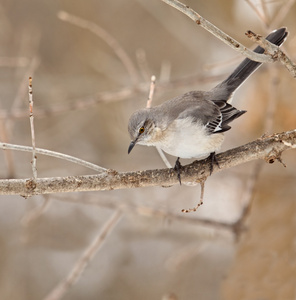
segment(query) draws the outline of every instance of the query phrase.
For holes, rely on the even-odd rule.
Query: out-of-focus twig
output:
[[[43,199],[43,203],[39,206],[36,207],[27,213],[22,217],[21,222],[23,226],[28,226],[37,219],[43,214],[44,214],[52,202],[49,196],[50,195],[43,195],[44,201]]]
[[[151,80],[149,94],[146,106],[147,108],[151,108],[154,94],[155,89],[155,85],[156,77],[153,75],[151,78]],[[171,168],[171,164],[170,164],[162,150],[162,149],[157,146],[156,147],[156,148],[160,156],[165,164],[168,168]]]
[[[288,0],[282,5],[280,7],[276,14],[271,21],[270,28],[274,28],[278,27],[278,26],[284,19],[291,10],[292,6],[295,4],[295,0]]]
[[[152,75],[151,77],[150,88],[147,102],[146,106],[147,108],[151,108],[154,94],[155,89],[156,79],[155,75]]]
[[[35,133],[34,124],[33,105],[33,96],[32,81],[32,77],[29,77],[29,87],[28,85],[29,93],[29,110],[30,126],[31,132],[32,150],[32,163],[31,161],[32,166],[33,178],[36,179],[37,177],[37,159],[36,150]]]
[[[138,48],[136,52],[136,56],[138,67],[143,78],[146,83],[149,79],[149,74],[151,74],[150,70],[149,69],[145,50],[141,48]]]
[[[35,153],[53,157],[72,162],[73,163],[81,165],[85,167],[99,172],[103,172],[108,170],[104,168],[86,161],[80,159],[69,155],[40,148],[35,148]],[[5,143],[0,143],[0,148],[4,150],[8,149],[11,150],[21,151],[30,152],[32,153],[32,147],[17,145]]]
[[[20,67],[26,67],[29,63],[29,59],[26,57],[0,57],[0,67],[13,67],[11,68]]]
[[[101,229],[99,233],[92,242],[75,264],[67,277],[59,283],[57,287],[51,292],[46,296],[44,300],[60,300],[79,279],[85,270],[90,261],[91,261],[99,250],[106,240],[106,237],[111,233],[114,228],[118,223],[122,215],[120,211],[116,211],[107,221]]]
[[[80,110],[92,107],[101,102],[114,102],[126,100],[140,93],[144,94],[147,93],[147,83],[142,83],[131,87],[126,87],[118,91],[112,92],[102,92],[91,96],[85,97],[69,103],[66,103],[62,100],[49,108],[34,107],[35,114],[35,118],[41,118],[59,114],[75,110]],[[226,74],[214,75],[197,74],[197,75],[181,78],[176,80],[172,80],[168,82],[158,82],[157,88],[159,92],[163,92],[172,88],[180,88],[194,86],[198,83],[201,84],[215,83],[225,78]],[[27,110],[18,108],[14,108],[9,112],[3,109],[0,109],[0,119],[7,119],[11,120],[23,118],[27,118]]]
[[[133,84],[136,84],[139,80],[137,71],[132,61],[124,49],[116,39],[109,33],[104,29],[98,25],[94,23],[76,16],[64,11],[58,12],[58,17],[60,20],[68,22],[77,26],[81,28],[86,29],[93,33],[100,38],[106,42],[115,53],[125,67],[131,78]]]
[[[258,8],[258,4],[257,6],[252,0],[246,0],[246,1],[251,8],[252,8],[259,18],[264,24],[267,28],[268,26],[268,22],[267,17],[264,10],[263,12]],[[262,5],[261,6],[263,9]]]

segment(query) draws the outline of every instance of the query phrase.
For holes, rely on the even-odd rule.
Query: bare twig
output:
[[[296,78],[296,65],[291,61],[289,57],[287,57],[285,53],[277,46],[271,43],[261,36],[249,30],[249,31],[246,32],[246,35],[252,40],[257,43],[262,47],[263,47],[268,54],[274,59],[279,61],[287,68],[294,78]]]
[[[263,22],[266,27],[268,27],[268,21],[265,13],[261,11],[260,10],[256,4],[251,0],[246,0],[246,1],[249,5],[254,11],[262,22]]]
[[[126,87],[118,91],[112,92],[104,92],[98,93],[94,95],[82,98],[70,103],[65,103],[61,99],[61,103],[45,109],[36,107],[34,109],[35,114],[35,118],[41,118],[59,114],[75,110],[79,110],[86,109],[95,105],[102,102],[116,102],[125,100],[130,98],[141,92],[144,96],[147,91],[147,84],[142,83],[132,87]],[[194,86],[198,83],[202,84],[206,84],[216,82],[224,79],[227,74],[215,75],[209,75],[200,74],[196,75],[182,78],[168,82],[159,82],[157,86],[158,91],[163,91],[168,90],[172,88],[187,87]],[[8,112],[6,110],[0,109],[0,119],[7,119],[11,120],[23,118],[27,118],[27,110],[18,108],[15,108]]]
[[[260,54],[254,52],[248,49],[244,46],[218,28],[207,20],[202,17],[196,12],[188,6],[176,0],[161,0],[164,2],[180,11],[186,15],[193,20],[196,24],[201,26],[233,49],[239,52],[250,59],[254,61],[265,63],[270,63],[279,60],[289,71],[293,77],[296,77],[296,67],[288,57],[276,46],[262,38],[264,41],[263,43],[256,41],[266,49],[266,53]]]
[[[11,114],[13,112],[23,105],[23,100],[27,94],[28,78],[30,74],[34,74],[35,71],[39,65],[39,59],[35,56],[31,61],[22,79],[14,99],[8,113],[5,118],[2,119],[0,127],[1,129],[1,139],[3,143],[8,143],[12,132],[13,132],[14,124],[12,120],[9,117]],[[11,152],[7,151],[5,155],[8,172],[8,177],[14,177],[15,168],[13,158]],[[28,118],[28,113],[27,109],[23,111],[24,117]]]
[[[151,80],[149,94],[146,106],[147,108],[151,108],[154,94],[155,89],[156,77],[153,75],[151,78]],[[161,158],[165,164],[168,168],[171,168],[171,164],[170,164],[162,150],[162,149],[157,146],[156,147],[156,148]]]
[[[273,18],[273,20],[271,20],[271,24],[270,26],[271,28],[275,28],[283,21],[286,16],[291,10],[292,6],[295,4],[295,0],[287,0],[285,4],[280,6],[279,11],[278,9],[277,13]]]
[[[78,164],[90,169],[94,170],[98,172],[103,172],[108,170],[104,168],[86,161],[80,159],[69,155],[56,152],[45,149],[37,148],[35,148],[35,153],[40,154],[57,158],[72,162],[73,163]],[[8,149],[10,150],[14,150],[28,152],[32,152],[32,147],[17,145],[5,143],[0,143],[0,148],[4,150]]]
[[[101,229],[99,233],[95,238],[76,263],[67,277],[59,283],[57,287],[45,297],[45,300],[60,300],[79,279],[85,270],[90,261],[91,261],[99,250],[106,240],[106,238],[111,232],[117,224],[121,217],[121,211],[116,211],[107,221]]]
[[[183,214],[184,213],[195,212],[203,203],[204,194],[205,184],[205,180],[204,180],[200,182],[201,190],[199,202],[195,207],[187,209],[182,209]]]
[[[270,21],[269,12],[268,12],[266,0],[260,0],[261,9],[263,13],[264,17],[266,21],[266,24],[270,24]]]
[[[30,125],[31,131],[32,149],[32,160],[31,165],[32,163],[33,178],[36,179],[37,177],[37,158],[36,153],[35,134],[34,124],[33,105],[33,96],[32,81],[32,77],[29,77],[29,111]]]
[[[180,11],[186,15],[191,19],[198,25],[205,29],[219,39],[236,51],[240,52],[242,54],[252,60],[264,63],[273,62],[272,58],[266,55],[256,53],[249,49],[248,49],[240,43],[225,33],[207,20],[205,19],[192,9],[188,6],[176,0],[161,0],[164,2]]]
[[[155,89],[156,79],[155,75],[151,76],[150,88],[149,93],[149,94],[146,106],[147,108],[151,108],[152,103]]]
[[[118,198],[115,202],[110,199],[102,201],[97,199],[94,199],[90,197],[85,197],[81,203],[81,197],[67,197],[59,196],[55,195],[55,200],[66,202],[84,204],[89,205],[93,205],[106,208],[113,209],[117,209],[121,210],[125,214],[132,213],[148,217],[152,217],[173,220],[186,223],[188,224],[203,225],[210,227],[216,230],[227,230],[225,231],[233,230],[233,224],[228,222],[216,221],[212,219],[188,218],[186,215],[167,211],[158,207],[138,206],[134,204],[129,204],[125,203],[118,208]]]
[[[41,194],[45,194],[61,192],[110,190],[154,186],[169,186],[180,183],[179,182],[174,169],[159,169],[154,170],[120,173],[114,170],[109,170],[104,173],[96,175],[62,177],[54,178],[37,178],[36,180],[28,179],[12,179],[0,180],[0,195],[21,195],[25,197]],[[258,159],[262,159],[272,163],[280,157],[282,152],[292,147],[285,145],[284,141],[290,145],[296,144],[296,129],[294,130],[260,138],[252,142],[216,155],[220,166],[214,168],[213,173],[241,164]],[[196,162],[182,167],[182,180],[192,182],[201,182],[210,175],[210,158]]]
[[[58,14],[58,18],[63,21],[65,21],[75,25],[81,28],[86,29],[93,33],[100,38],[106,42],[115,53],[125,67],[129,74],[133,83],[136,84],[139,80],[137,71],[132,61],[126,52],[116,39],[109,33],[106,30],[94,23],[68,13],[64,11],[60,11]]]

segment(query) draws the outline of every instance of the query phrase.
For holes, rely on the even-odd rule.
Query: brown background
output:
[[[295,151],[286,151],[283,156],[286,168],[276,161],[273,165],[263,164],[259,175],[254,171],[259,165],[252,163],[215,174],[206,182],[205,203],[196,213],[183,215],[180,209],[194,206],[199,196],[199,187],[174,186],[166,189],[159,187],[107,192],[50,195],[48,209],[36,219],[26,222],[33,209],[44,204],[44,197],[25,198],[8,196],[0,196],[0,299],[42,299],[65,277],[112,213],[117,208],[124,211],[123,216],[76,285],[62,299],[166,299],[171,292],[178,299],[295,299],[296,260],[295,256],[296,168]],[[0,114],[1,140],[22,145],[31,145],[27,92],[28,76],[33,76],[36,146],[79,157],[107,168],[125,171],[164,167],[155,149],[137,146],[129,156],[127,150],[130,140],[127,131],[128,118],[134,110],[145,106],[149,88],[149,79],[152,74],[157,76],[157,87],[154,99],[154,105],[188,90],[210,88],[218,83],[211,76],[226,76],[241,59],[239,55],[183,15],[159,0],[91,1],[10,1],[0,2]],[[249,112],[233,123],[233,129],[227,133],[223,150],[246,143],[266,133],[286,131],[296,127],[295,82],[285,68],[278,64],[261,67],[235,95],[234,104],[241,109],[245,109]],[[192,1],[185,2],[210,21],[245,45],[253,47],[243,33],[250,29],[265,36],[273,28],[267,29],[245,1]],[[125,67],[105,41],[87,30],[60,20],[56,15],[62,10],[95,23],[103,28],[119,42],[131,59],[137,71],[137,82],[135,86]],[[5,151],[0,156],[1,178],[31,178],[31,154]],[[37,165],[39,177],[93,174],[91,170],[63,161],[38,155]],[[251,198],[253,202],[246,224],[247,229],[237,241],[232,231],[198,223],[201,218],[231,223],[237,220]],[[295,62],[296,37],[295,4],[276,27],[287,26],[290,33],[284,48]],[[270,20],[288,1],[266,2]],[[101,92],[111,96],[109,101],[97,101],[83,108],[89,99],[98,99]],[[137,53],[144,50],[146,55],[145,68],[137,63]],[[129,88],[131,94],[123,99],[111,95]],[[272,105],[276,110],[273,116],[266,116]],[[254,192],[249,187],[250,179],[255,181]],[[12,164],[7,161],[11,154]],[[168,157],[173,164],[175,158]]]

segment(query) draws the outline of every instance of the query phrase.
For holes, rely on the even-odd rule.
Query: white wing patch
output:
[[[222,120],[223,122],[222,117],[223,119],[222,114],[221,112],[218,117],[214,120],[208,122],[205,126],[210,132],[215,133],[221,131],[222,129],[221,124],[222,126]]]

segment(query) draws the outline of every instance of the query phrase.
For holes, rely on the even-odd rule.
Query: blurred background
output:
[[[296,184],[296,168],[295,151],[285,151],[282,157],[285,167],[280,163],[253,162],[212,175],[206,182],[204,204],[196,213],[182,214],[181,209],[195,206],[199,199],[200,187],[176,186],[165,188],[159,187],[101,192],[57,194],[26,199],[19,196],[0,196],[0,299],[44,299],[67,277],[86,249],[99,238],[102,228],[112,222],[102,245],[72,288],[66,288],[63,295],[47,299],[249,299],[295,299],[296,257]],[[33,88],[36,146],[78,157],[101,166],[119,171],[141,170],[165,167],[155,148],[138,146],[127,156],[127,150],[130,140],[127,130],[127,123],[132,112],[146,105],[151,74],[157,77],[153,106],[189,90],[208,90],[227,76],[243,58],[179,12],[159,0],[147,1],[143,0],[31,1],[1,0],[0,5],[0,141],[31,146],[30,125],[28,115],[28,77],[33,76]],[[236,107],[249,112],[233,123],[232,130],[227,132],[222,151],[250,142],[266,133],[286,131],[296,128],[295,81],[285,68],[280,63],[262,66],[237,92],[233,101]],[[248,47],[255,46],[244,36],[247,29],[263,35],[284,25],[289,28],[289,36],[283,47],[292,60],[296,61],[296,6],[292,0],[267,1],[263,0],[230,0],[189,1],[185,3],[227,33]],[[0,156],[0,178],[31,178],[31,153],[3,151]],[[58,159],[37,155],[38,177],[55,177],[71,175],[96,174],[92,170]],[[168,157],[172,165],[176,158]]]

